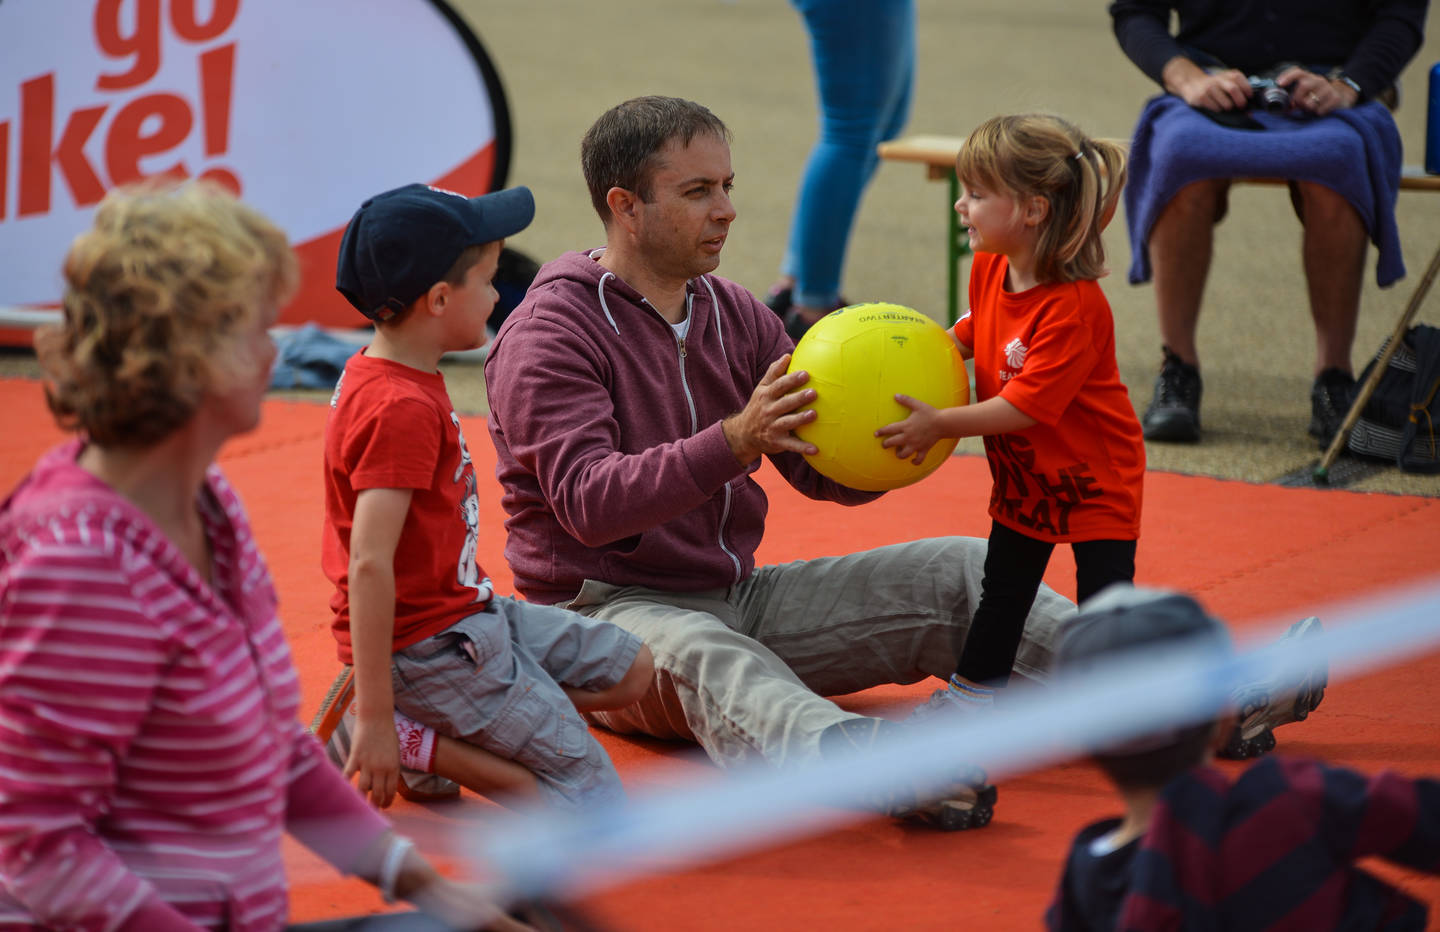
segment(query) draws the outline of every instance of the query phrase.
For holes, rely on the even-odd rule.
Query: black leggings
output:
[[[999,687],[1007,684],[1021,643],[1024,626],[1055,544],[1029,537],[992,520],[979,605],[974,613],[956,670],[958,676],[975,683]],[[1113,582],[1133,582],[1136,540],[1095,540],[1071,543],[1077,569],[1077,602],[1082,602]]]

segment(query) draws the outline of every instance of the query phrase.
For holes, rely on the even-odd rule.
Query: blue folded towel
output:
[[[1152,277],[1147,241],[1158,214],[1180,188],[1200,179],[1230,177],[1278,177],[1325,184],[1345,197],[1356,209],[1377,249],[1376,280],[1384,288],[1406,274],[1394,215],[1402,158],[1401,140],[1393,120],[1382,104],[1373,101],[1320,118],[1255,111],[1249,114],[1264,130],[1230,128],[1219,124],[1172,95],[1161,94],[1148,101],[1137,122],[1130,151],[1129,180],[1124,194],[1132,254],[1129,281],[1137,285]]]
[[[311,322],[295,330],[276,337],[277,357],[271,373],[269,387],[277,389],[304,388],[330,388],[337,383],[347,361],[363,344],[354,340],[345,340],[333,335]]]

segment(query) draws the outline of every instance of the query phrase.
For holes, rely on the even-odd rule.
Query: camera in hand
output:
[[[1253,75],[1246,77],[1252,90],[1251,106],[1271,112],[1279,113],[1291,110],[1292,100],[1290,92],[1284,87],[1275,82],[1273,78]]]
[[[1251,107],[1274,113],[1282,113],[1291,110],[1293,105],[1291,92],[1285,87],[1277,83],[1276,78],[1295,64],[1290,62],[1283,62],[1258,75],[1246,76],[1252,90]]]

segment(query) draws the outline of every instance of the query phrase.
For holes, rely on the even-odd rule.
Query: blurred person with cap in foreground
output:
[[[1440,873],[1440,782],[1430,779],[1411,780],[1389,772],[1372,776],[1302,758],[1273,754],[1234,777],[1210,766],[1216,748],[1229,729],[1230,713],[1092,750],[1091,756],[1124,801],[1124,817],[1101,820],[1082,829],[1074,840],[1045,925],[1055,932],[1172,929],[1359,929],[1420,930],[1426,928],[1426,906],[1355,865],[1359,859],[1375,855],[1424,872]],[[1056,658],[1057,673],[1083,673],[1153,648],[1228,656],[1233,650],[1226,627],[1186,594],[1116,584],[1089,599],[1059,637]]]

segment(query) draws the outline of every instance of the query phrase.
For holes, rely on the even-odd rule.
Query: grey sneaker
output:
[[[1152,398],[1142,418],[1144,439],[1167,442],[1197,442],[1200,438],[1200,404],[1203,386],[1198,368],[1183,361],[1167,347],[1162,347],[1164,358],[1161,370],[1156,380]]]
[[[927,824],[945,832],[984,827],[991,821],[998,794],[996,788],[987,782],[984,772],[976,768],[970,768],[953,779],[936,784],[919,783],[878,794],[866,802],[868,808],[894,818]],[[820,751],[826,757],[873,750],[896,737],[904,725],[878,718],[854,718],[839,722],[826,729],[820,736]]]
[[[1254,758],[1272,751],[1277,744],[1272,730],[1282,725],[1304,720],[1322,701],[1328,681],[1328,665],[1321,661],[1307,672],[1298,683],[1263,682],[1238,690],[1234,697],[1237,723],[1226,743],[1217,753],[1219,757],[1237,760]],[[1323,628],[1318,617],[1311,616],[1293,624],[1281,638],[1281,642],[1314,636],[1322,632]]]

